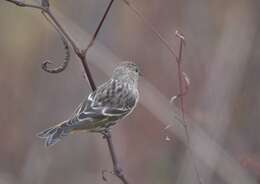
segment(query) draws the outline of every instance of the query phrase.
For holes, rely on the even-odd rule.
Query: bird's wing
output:
[[[137,89],[133,89],[133,87],[129,84],[128,83],[117,80],[112,79],[106,83],[99,88],[97,90],[93,100],[91,106],[96,109],[96,108],[115,109],[123,111],[128,111],[132,109],[134,107],[137,100],[137,96],[135,92],[137,92]],[[110,110],[105,110],[108,111]]]
[[[81,124],[82,122],[86,123],[90,122],[98,122],[106,120],[115,121],[123,117],[128,114],[132,110],[135,105],[136,101],[137,100],[132,92],[128,89],[126,85],[119,82],[115,80],[111,79],[102,85],[95,91],[90,94],[87,99],[83,101],[78,109],[75,113],[75,116],[69,124],[73,126],[76,124]]]

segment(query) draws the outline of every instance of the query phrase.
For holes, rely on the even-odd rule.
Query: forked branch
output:
[[[89,68],[87,64],[86,55],[88,51],[92,46],[94,43],[111,8],[114,1],[115,0],[110,0],[110,2],[93,36],[86,49],[82,50],[80,49],[71,37],[63,27],[52,13],[50,10],[50,5],[48,0],[42,0],[41,6],[35,5],[30,4],[16,0],[6,0],[6,1],[14,4],[21,7],[25,7],[37,9],[41,10],[46,19],[47,19],[56,30],[60,36],[65,48],[66,54],[66,56],[63,65],[53,69],[50,69],[47,67],[48,61],[43,63],[42,66],[43,70],[44,70],[50,73],[57,73],[61,72],[67,67],[70,56],[68,42],[69,42],[77,56],[78,56],[83,66],[84,70],[86,74],[92,90],[96,90],[96,86],[93,78]],[[119,178],[124,184],[128,184],[128,183],[122,171],[119,166],[112,141],[111,134],[110,130],[108,130],[102,133],[104,138],[106,139],[111,157],[113,166],[113,174]]]

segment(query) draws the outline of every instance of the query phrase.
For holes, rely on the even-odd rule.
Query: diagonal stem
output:
[[[179,86],[180,100],[180,104],[182,116],[182,121],[183,121],[182,125],[183,125],[185,130],[186,140],[188,148],[189,153],[191,157],[193,164],[192,164],[194,168],[196,176],[197,179],[199,184],[203,184],[198,167],[197,166],[193,152],[190,141],[190,135],[189,128],[187,124],[185,119],[184,106],[184,101],[183,80],[182,63],[183,47],[185,43],[185,40],[183,35],[181,35],[177,30],[176,33],[176,38],[177,36],[180,40],[180,43],[178,56],[176,60],[177,64],[178,78]]]
[[[101,28],[111,8],[114,1],[115,0],[110,0],[110,4],[109,2],[107,9],[106,7],[105,14],[104,12],[102,19],[101,17],[101,21],[100,21],[98,26],[92,38],[87,47],[83,52],[86,56],[88,50],[91,48],[94,43]]]
[[[56,18],[50,10],[48,7],[45,12],[49,17],[52,21],[62,33],[70,43],[74,51],[78,56],[79,53],[79,48],[75,43],[75,42],[63,27]]]
[[[93,45],[98,35],[109,12],[111,8],[114,1],[115,0],[110,0],[110,2],[107,7],[104,14],[103,15],[100,22],[99,22],[98,26],[87,47],[87,48],[79,53],[78,56],[81,60],[83,66],[89,82],[92,89],[94,91],[96,90],[96,86],[91,73],[88,66],[86,57],[87,53],[89,50]]]
[[[178,76],[179,86],[179,90],[180,94],[184,94],[183,93],[183,85],[182,80],[183,82],[182,75],[182,59],[183,49],[184,37],[181,35],[176,31],[176,35],[179,39],[180,37],[180,44],[179,53],[177,59],[177,66]],[[184,105],[184,100],[183,95],[181,95],[180,98],[180,103],[182,115],[183,121],[185,122]]]
[[[21,7],[25,7],[37,9],[44,11],[45,11],[45,7],[34,5],[30,4],[15,0],[4,0],[6,1],[14,4]]]
[[[82,62],[84,68],[86,73],[89,80],[90,85],[93,91],[96,90],[96,86],[88,66],[87,64],[86,57],[87,53],[89,50],[93,45],[96,39],[109,12],[111,8],[114,1],[115,0],[110,0],[110,2],[107,7],[104,14],[103,15],[93,36],[86,49],[82,51],[81,55],[79,57],[81,58]],[[122,182],[124,184],[128,184],[128,182],[125,177],[122,170],[119,166],[119,165],[116,154],[115,153],[114,147],[110,130],[108,129],[102,133],[104,138],[105,138],[108,146],[109,151],[111,156],[113,167],[113,171],[114,175],[118,177]]]
[[[123,183],[124,184],[128,184],[128,182],[125,177],[123,173],[123,171],[119,166],[117,158],[114,150],[114,146],[113,146],[111,133],[109,129],[106,130],[102,133],[104,138],[106,139],[110,154],[112,159],[113,167],[113,174],[117,176]]]

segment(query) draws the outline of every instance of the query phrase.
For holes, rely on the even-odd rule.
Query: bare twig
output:
[[[106,139],[110,153],[112,159],[113,167],[113,174],[117,176],[124,184],[128,184],[128,182],[125,177],[123,173],[123,171],[119,166],[119,164],[114,150],[114,146],[113,146],[111,134],[110,129],[108,129],[103,132],[102,133],[104,138]]]
[[[93,91],[96,90],[96,86],[95,84],[92,76],[88,66],[87,63],[86,57],[87,53],[89,50],[93,45],[102,26],[111,8],[114,1],[115,0],[110,0],[110,1],[105,11],[105,12],[102,17],[94,34],[91,39],[91,40],[85,49],[78,54],[79,58],[80,58],[82,63],[87,76],[91,87]]]
[[[182,65],[181,61],[182,62],[183,46],[185,39],[184,41],[184,36],[178,33],[180,32],[176,31],[176,35],[180,40],[180,44],[179,53],[176,61],[177,63],[178,78],[179,82],[179,91],[181,95],[180,98],[180,103],[182,115],[183,120],[185,123],[184,110],[184,104],[183,100],[184,102],[183,95],[183,87],[182,70]]]
[[[182,72],[182,63],[183,47],[185,43],[185,41],[184,36],[177,31],[176,32],[176,37],[180,39],[180,43],[179,52],[178,56],[176,60],[177,66],[178,75],[179,87],[179,94],[180,104],[182,116],[182,125],[184,126],[187,145],[189,152],[193,162],[193,166],[196,174],[197,179],[199,183],[199,184],[203,184],[200,175],[197,165],[195,161],[195,156],[194,158],[193,152],[190,141],[190,137],[189,128],[187,124],[185,119],[184,106],[184,96],[187,92],[188,89],[187,86],[184,92],[183,85],[183,78],[184,76],[184,81],[186,81],[186,87],[189,82],[188,78],[186,74]],[[183,75],[184,74],[186,75]]]
[[[43,11],[47,10],[46,9],[46,7],[34,5],[23,2],[16,0],[4,0],[6,1],[14,4],[21,7],[26,7],[30,8],[39,9]]]
[[[58,31],[57,31],[61,36],[62,34],[62,40],[65,47],[66,53],[65,60],[68,55],[67,42],[66,40],[67,39],[71,45],[75,53],[79,53],[79,49],[71,37],[66,31],[55,17],[50,10],[48,0],[46,0],[42,1],[42,6],[34,5],[23,2],[16,0],[7,0],[5,1],[10,2],[18,6],[23,7],[32,8],[41,10],[45,17],[49,17],[48,21],[52,22],[52,24],[56,30],[60,30]],[[52,63],[48,61],[42,64],[42,68],[46,71],[52,73],[58,73],[64,70],[63,68],[66,68],[67,62],[65,62],[64,61],[63,66],[56,68],[57,70],[56,72],[52,72],[50,71],[55,71],[55,69],[53,70],[48,70],[46,65]],[[64,37],[67,38],[65,40]]]
[[[182,93],[176,95],[171,98],[170,103],[173,103],[182,96],[184,97],[188,92],[189,90],[190,80],[186,73],[184,72],[182,72],[182,77],[184,80],[184,90],[183,88]]]
[[[103,24],[105,19],[107,16],[111,8],[114,1],[115,0],[110,0],[109,4],[104,14],[103,15],[103,16],[100,22],[99,23],[99,24],[92,38],[87,47],[83,52],[86,56],[88,50],[91,48],[94,43],[101,28]]]
[[[54,24],[60,31],[69,42],[71,45],[74,51],[77,55],[80,53],[80,49],[79,48],[76,44],[75,42],[69,34],[63,27],[56,18],[51,11],[49,7],[45,9],[44,13],[46,13]]]
[[[81,57],[80,57],[83,62],[86,73],[90,83],[91,87],[93,91],[96,90],[96,86],[94,82],[93,78],[87,65],[86,58],[87,53],[94,43],[107,15],[108,15],[109,11],[111,8],[114,1],[115,0],[110,0],[110,2],[105,12],[102,17],[100,22],[92,38],[87,47],[82,53]],[[119,178],[124,184],[128,184],[128,182],[125,177],[123,173],[123,171],[119,166],[119,165],[116,154],[115,155],[114,146],[112,140],[111,132],[110,129],[108,129],[103,132],[102,132],[104,140],[105,139],[106,139],[109,151],[111,156],[113,167],[113,174]],[[104,174],[102,178],[105,179]]]

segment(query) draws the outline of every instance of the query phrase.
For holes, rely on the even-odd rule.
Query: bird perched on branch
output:
[[[47,147],[53,145],[69,134],[76,131],[84,130],[88,132],[97,132],[101,133],[106,130],[112,125],[116,124],[116,121],[125,117],[130,114],[135,107],[137,103],[139,98],[138,85],[138,80],[140,73],[139,67],[135,63],[129,62],[124,62],[116,67],[113,72],[111,79],[101,85],[85,99],[83,101],[77,108],[73,114],[71,118],[54,126],[43,131],[38,134],[38,137],[45,139],[45,144]]]

